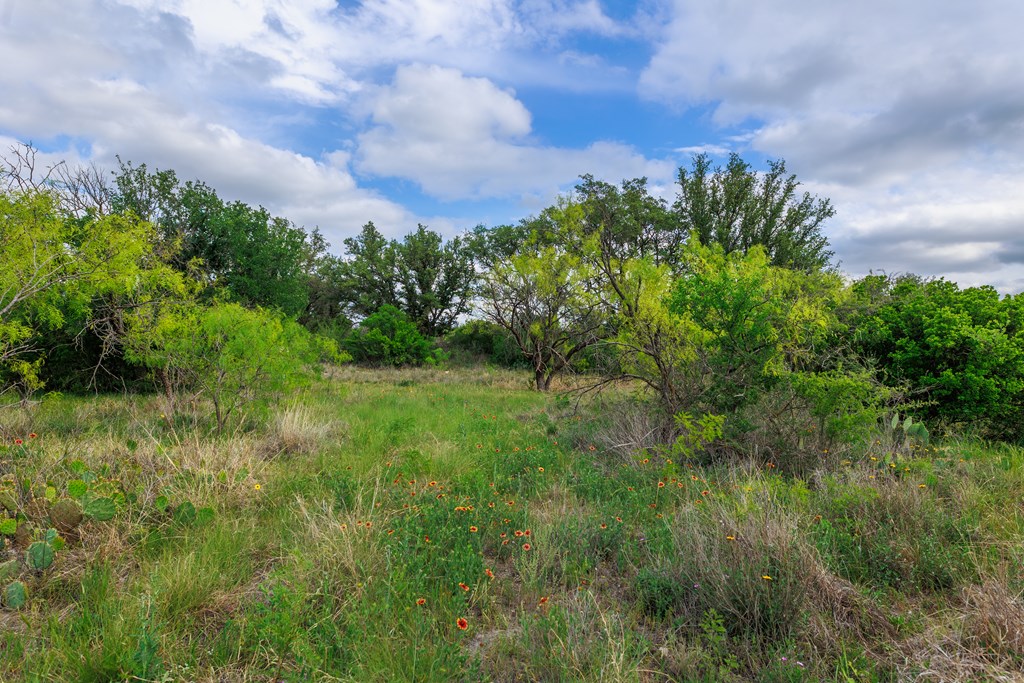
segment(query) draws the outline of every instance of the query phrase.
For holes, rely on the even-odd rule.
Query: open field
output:
[[[210,422],[172,414],[157,396],[58,399],[1,414],[0,485],[7,518],[21,517],[17,532],[7,534],[0,566],[8,607],[0,612],[0,681],[722,681],[1023,680],[1024,661],[1024,450],[964,441],[909,449],[879,440],[839,455],[822,453],[822,466],[804,480],[780,475],[769,462],[747,461],[703,466],[662,455],[629,455],[622,420],[607,419],[617,407],[586,402],[578,412],[565,400],[531,391],[526,374],[485,370],[371,371],[345,368],[274,409],[264,428],[213,437]],[[57,518],[70,497],[87,512],[83,520]],[[18,580],[27,590],[26,604],[12,609],[8,586]],[[49,546],[52,563],[37,569],[29,547]]]

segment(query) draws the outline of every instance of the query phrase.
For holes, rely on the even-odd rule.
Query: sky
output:
[[[542,210],[587,173],[613,183],[645,175],[653,191],[673,201],[677,170],[703,150],[722,162],[734,151],[761,170],[769,159],[783,159],[808,193],[832,199],[837,215],[824,227],[843,271],[854,277],[880,271],[942,276],[965,285],[991,284],[1007,294],[1024,290],[1024,5],[1020,0],[860,0],[856,3],[804,0],[0,0],[0,153],[21,141],[36,145],[45,164],[63,160],[115,169],[117,157],[205,181],[223,197],[258,204],[326,236],[336,251],[369,220],[391,237],[400,237],[422,223],[448,236],[484,224],[511,223]]]

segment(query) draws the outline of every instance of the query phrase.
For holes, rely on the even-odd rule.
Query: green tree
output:
[[[533,370],[538,391],[548,391],[554,377],[566,369],[586,349],[597,343],[602,337],[606,321],[601,312],[601,302],[594,289],[594,272],[576,251],[554,244],[543,244],[538,237],[526,243],[519,254],[505,261],[497,263],[483,277],[479,292],[483,315],[507,331]],[[548,210],[547,217],[567,230],[582,221],[583,211],[579,204],[566,202]]]
[[[968,425],[996,438],[1017,439],[1024,437],[1024,428],[1019,417],[1024,406],[1024,312],[1020,297],[1001,297],[994,288],[987,286],[962,289],[945,279],[929,280],[913,275],[898,276],[871,275],[853,284],[857,304],[847,319],[850,329],[847,339],[854,349],[876,362],[885,381],[892,385],[909,384],[910,388],[929,402],[920,409],[921,417],[954,425]]]
[[[84,325],[95,323],[102,304],[119,301],[137,307],[144,305],[156,290],[166,286],[175,287],[175,279],[152,258],[153,226],[134,217],[118,215],[73,217],[64,214],[53,191],[34,190],[0,193],[0,261],[5,265],[0,271],[0,370],[5,386],[17,385],[28,392],[41,386],[39,377],[46,337],[64,328],[70,319]]]
[[[419,224],[416,231],[407,235],[397,247],[397,275],[404,309],[423,334],[432,337],[441,336],[455,327],[458,317],[469,311],[472,285],[476,276],[472,258],[458,236],[445,244],[439,235]]]
[[[156,316],[139,316],[132,320],[132,331],[129,337],[129,359],[155,370],[175,404],[181,404],[182,394],[191,394],[192,398],[209,400],[212,405],[218,431],[223,431],[231,417],[254,402],[272,399],[309,378],[322,358],[337,359],[336,349],[329,341],[314,336],[298,324],[276,312],[245,308],[236,303],[224,303],[211,306],[185,305],[169,309]]]
[[[726,253],[737,251],[746,252],[756,245],[763,247],[771,264],[807,271],[824,269],[833,255],[822,232],[823,223],[834,215],[834,209],[828,199],[819,199],[807,193],[797,194],[799,184],[794,175],[787,175],[784,161],[770,161],[768,172],[758,174],[734,152],[725,167],[713,167],[707,154],[695,155],[690,169],[680,168],[678,175],[679,192],[673,210],[681,228],[705,245],[719,244]]]
[[[469,311],[473,283],[476,276],[471,248],[458,236],[446,243],[440,235],[421,225],[401,241],[387,240],[371,222],[365,225],[358,236],[344,240],[347,255],[336,271],[345,312],[352,318],[365,318],[388,304],[404,311],[422,333],[428,336],[440,336],[453,328],[459,316]]]

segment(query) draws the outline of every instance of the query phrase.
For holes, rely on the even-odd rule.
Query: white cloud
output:
[[[511,92],[499,88],[486,79],[468,77],[453,69],[424,65],[400,66],[391,85],[375,93],[372,108],[373,127],[359,137],[357,168],[362,172],[411,179],[427,192],[443,199],[510,197],[540,193],[545,195],[572,184],[582,172],[616,181],[645,174],[659,180],[671,176],[675,166],[666,161],[650,161],[629,146],[614,142],[596,142],[581,150],[541,145],[531,139],[530,114]]]
[[[785,160],[803,180],[828,189],[838,209],[832,239],[848,267],[860,273],[872,266],[937,274],[954,273],[968,282],[994,277],[1007,284],[1024,276],[1024,250],[1011,248],[1024,225],[1024,208],[1014,187],[1024,186],[1024,56],[1018,28],[1024,21],[1024,6],[1013,0],[988,0],[967,4],[916,0],[911,2],[809,3],[791,0],[769,3],[709,3],[675,0],[674,13],[640,82],[643,95],[681,108],[710,103],[717,124],[748,127],[746,147]],[[994,235],[991,241],[978,240],[977,234]]]

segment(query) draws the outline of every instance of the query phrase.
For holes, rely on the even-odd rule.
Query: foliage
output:
[[[362,321],[358,327],[345,339],[344,346],[357,362],[395,366],[431,364],[435,364],[442,360],[441,353],[430,340],[423,336],[406,313],[391,305],[385,305]]]
[[[917,412],[926,421],[971,427],[996,438],[1021,439],[1024,433],[1019,416],[1024,404],[1024,308],[1021,297],[1002,297],[990,286],[961,289],[953,282],[908,276],[870,275],[854,284],[855,306],[849,314],[849,342],[857,351],[877,362],[883,381],[893,385],[907,383],[912,391],[924,397],[928,403]]]
[[[527,367],[524,357],[510,334],[504,328],[488,320],[474,319],[460,325],[447,334],[444,340],[446,349],[450,352],[457,351],[468,355],[474,362],[482,359],[501,367],[514,368]]]
[[[152,226],[136,219],[119,215],[76,219],[61,214],[55,195],[45,190],[0,194],[0,259],[6,265],[0,274],[0,375],[4,388],[17,384],[25,392],[41,387],[39,372],[44,358],[39,354],[47,335],[62,330],[69,321],[86,326],[113,319],[120,308],[110,302],[129,302],[136,308],[151,299],[154,291],[167,288],[180,290],[180,282],[151,259]]]
[[[807,193],[797,197],[798,183],[794,174],[787,176],[784,161],[770,161],[768,172],[758,174],[737,153],[732,153],[725,168],[713,167],[708,154],[695,155],[690,169],[680,168],[678,175],[679,194],[673,208],[676,219],[686,234],[706,245],[717,244],[728,254],[734,251],[746,252],[758,245],[763,248],[771,264],[806,271],[819,270],[827,266],[832,255],[826,238],[821,231],[823,223],[835,214],[828,199],[819,199]]]
[[[579,256],[568,248],[552,244],[541,244],[539,235],[534,237],[518,254],[506,262],[496,264],[484,277],[479,291],[483,315],[508,332],[533,369],[536,388],[543,391],[548,390],[554,377],[567,368],[580,353],[600,340],[605,321],[600,312],[600,300],[594,293],[592,283],[593,272]],[[567,203],[548,210],[547,215],[564,230],[581,220],[582,214],[580,205]]]
[[[278,397],[306,380],[322,358],[337,359],[333,343],[326,339],[315,337],[296,323],[277,314],[259,309],[249,310],[233,302],[206,307],[186,306],[168,311],[156,319],[139,317],[135,319],[129,354],[130,359],[154,370],[157,378],[163,382],[165,391],[179,402],[185,392],[212,402],[218,431],[223,430],[234,412],[257,401]]]
[[[429,337],[440,336],[452,329],[460,315],[468,312],[472,284],[475,278],[472,254],[461,238],[456,237],[446,243],[438,234],[421,225],[401,241],[385,239],[371,221],[365,225],[358,236],[344,241],[348,258],[338,262],[331,273],[347,314],[354,318],[366,318],[387,305],[399,308],[412,320],[421,333]]]

